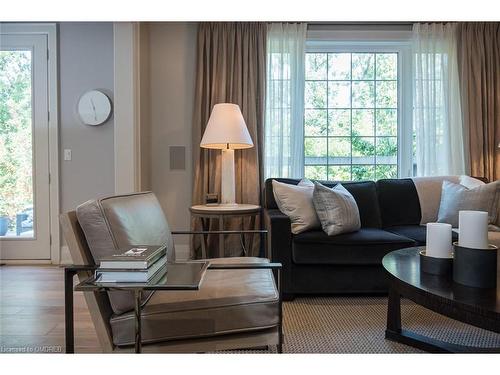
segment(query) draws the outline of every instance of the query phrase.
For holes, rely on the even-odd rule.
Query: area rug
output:
[[[405,345],[386,340],[384,334],[386,324],[387,302],[387,297],[315,297],[297,298],[293,301],[284,303],[284,353],[421,353],[421,351]],[[441,340],[463,345],[486,347],[500,347],[500,335],[464,324],[437,314],[403,298],[401,302],[403,327],[417,333]],[[233,351],[239,353],[266,353],[266,351]],[[274,348],[269,352],[275,352]]]

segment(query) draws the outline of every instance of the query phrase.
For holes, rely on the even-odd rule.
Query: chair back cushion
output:
[[[175,259],[175,251],[170,230],[162,209],[155,195],[151,192],[142,192],[123,195],[114,196],[88,201],[78,206],[76,210],[78,221],[85,235],[86,240],[95,263],[99,264],[101,258],[115,254],[122,250],[132,246],[143,245],[167,245],[167,260],[172,263]],[[132,293],[114,291],[109,293],[111,305],[116,315],[134,309],[134,301]],[[144,293],[143,303],[145,304],[151,293]]]

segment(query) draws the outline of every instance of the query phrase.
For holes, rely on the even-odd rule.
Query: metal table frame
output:
[[[261,206],[255,205],[255,208],[251,209],[240,209],[236,207],[232,210],[227,211],[218,209],[216,208],[220,206],[208,206],[203,210],[199,210],[195,209],[196,206],[189,207],[192,218],[200,218],[203,231],[196,231],[196,234],[202,234],[202,239],[201,243],[202,249],[202,257],[205,258],[207,257],[208,240],[207,236],[211,234],[219,234],[219,257],[225,257],[224,234],[240,234],[240,241],[245,257],[248,253],[247,249],[251,250],[253,246],[253,234],[264,233],[268,231],[256,230],[228,231],[224,231],[224,220],[232,218],[241,218],[243,221],[246,217],[250,217],[250,228],[254,228],[255,224],[256,218],[261,212]],[[218,222],[218,231],[209,231],[209,225],[210,219],[216,219]],[[245,234],[250,234],[250,239],[247,246]],[[183,232],[183,234],[193,234],[193,232]],[[176,232],[177,235],[182,233],[180,232]]]

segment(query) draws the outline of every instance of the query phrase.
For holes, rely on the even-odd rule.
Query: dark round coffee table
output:
[[[500,273],[497,274],[497,289],[483,289],[464,286],[453,282],[452,277],[447,277],[421,273],[420,268],[419,251],[425,249],[421,247],[414,247],[394,251],[386,255],[382,260],[383,266],[390,278],[390,285],[388,303],[386,338],[430,352],[471,352],[475,353],[488,352],[500,353],[500,348],[486,348],[465,346],[448,343],[414,333],[401,328],[401,321],[400,298],[404,297],[422,306],[438,313],[459,321],[500,334]]]

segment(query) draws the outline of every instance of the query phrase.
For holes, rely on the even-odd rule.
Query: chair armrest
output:
[[[79,272],[87,272],[96,270],[99,267],[96,265],[69,265],[64,267],[64,285],[66,300],[69,295],[73,293],[73,279],[75,275],[79,274]],[[82,281],[81,277],[79,281]],[[82,274],[78,276],[83,276]]]
[[[226,264],[220,263],[210,264],[208,268],[210,270],[218,269],[216,270],[225,269],[281,269],[282,267],[281,263],[230,263]]]
[[[266,230],[224,230],[196,231],[192,231],[188,230],[190,231],[171,231],[172,236],[173,235],[179,235],[200,234],[266,234],[269,232]]]
[[[282,289],[283,282],[282,267],[282,263],[234,263],[228,264],[219,263],[215,264],[209,264],[207,271],[214,270],[234,270],[241,269],[239,270],[256,269],[267,269],[272,270],[274,275],[279,297],[280,305],[282,300]],[[280,315],[281,313],[281,306],[280,308]]]
[[[92,271],[97,269],[98,267],[98,265],[66,265],[68,266],[64,266],[65,271],[75,272],[84,271]]]

